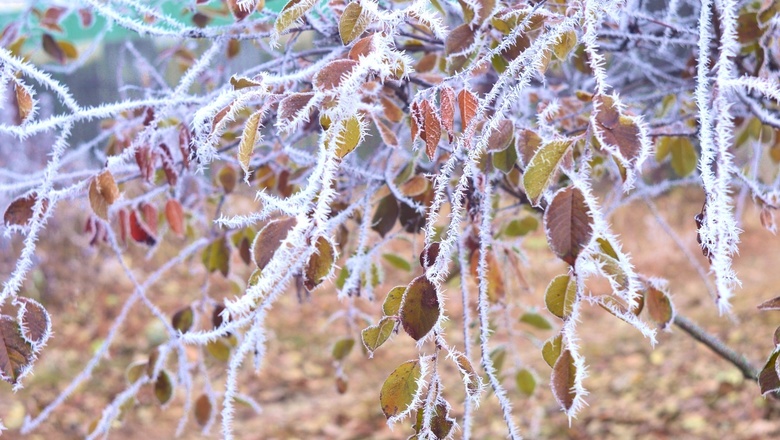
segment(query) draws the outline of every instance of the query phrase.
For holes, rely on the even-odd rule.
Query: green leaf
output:
[[[166,370],[161,370],[154,385],[154,392],[155,396],[160,404],[164,405],[169,402],[173,395],[174,388],[170,376]]]
[[[396,286],[388,292],[382,307],[383,307],[383,312],[385,316],[394,316],[399,314],[399,312],[403,295],[406,290],[407,286]]]
[[[535,217],[530,215],[520,219],[515,219],[509,222],[504,229],[504,235],[511,237],[518,237],[526,235],[538,228],[539,222]]]
[[[218,270],[226,277],[229,275],[230,251],[226,237],[223,235],[211,243],[203,250],[202,257],[202,261],[207,271],[211,273]]]
[[[298,223],[294,217],[286,217],[273,220],[270,222],[256,235],[252,248],[252,255],[255,263],[259,269],[263,269],[270,261],[282,242],[287,236],[290,230]]]
[[[345,338],[336,342],[333,347],[332,351],[332,355],[333,359],[337,361],[341,361],[347,357],[351,351],[355,344],[354,338]]]
[[[383,258],[394,267],[397,269],[405,271],[411,271],[412,267],[410,262],[399,256],[395,254],[387,253],[383,254]]]
[[[423,275],[414,279],[407,288],[404,296],[404,300],[400,310],[401,321],[405,331],[414,339],[418,341],[427,335],[434,326],[438,320],[440,312],[438,294],[436,287],[429,281],[425,275]]]
[[[227,362],[230,358],[230,346],[222,339],[217,339],[206,344],[206,351],[212,356],[216,359],[223,362]]]
[[[548,286],[545,295],[545,304],[549,312],[562,319],[566,319],[571,314],[576,297],[576,282],[567,275],[559,275],[552,280]]]
[[[607,255],[615,260],[619,260],[618,255],[609,241],[600,237],[596,239],[599,244],[601,251]]]
[[[569,140],[557,140],[546,144],[537,150],[531,159],[525,171],[523,178],[523,182],[527,196],[534,205],[538,204],[540,198],[545,189],[549,186],[551,181],[554,176],[557,169],[565,154],[570,148],[573,143]]]
[[[505,174],[509,173],[513,168],[517,161],[518,157],[517,149],[511,144],[509,147],[499,151],[492,153],[492,162],[493,166],[501,171]]]
[[[421,376],[421,368],[419,360],[412,360],[404,363],[394,370],[385,381],[380,392],[380,402],[382,410],[386,417],[389,418],[406,412],[409,408],[419,390],[418,381]]]
[[[542,350],[542,354],[543,358],[547,364],[552,368],[560,355],[562,350],[562,336],[563,335],[559,334],[554,336],[547,340],[543,346]]]
[[[359,118],[356,116],[352,116],[344,121],[340,128],[335,142],[336,148],[336,155],[341,158],[345,157],[349,153],[355,149],[364,137],[363,128]]]
[[[520,318],[520,322],[528,324],[538,329],[543,330],[549,330],[553,328],[549,321],[541,315],[537,313],[524,313]]]
[[[692,173],[696,168],[698,161],[698,156],[690,140],[686,137],[677,137],[671,147],[671,164],[673,169],[679,176],[684,177]]]
[[[496,376],[500,375],[502,369],[506,359],[506,349],[503,347],[497,347],[491,351],[490,356],[495,372]]]
[[[530,396],[534,393],[536,385],[536,380],[533,374],[530,370],[526,369],[522,369],[517,372],[515,379],[518,390],[526,396]]]
[[[131,364],[126,368],[125,374],[128,384],[132,384],[139,380],[142,376],[146,374],[147,367],[148,363],[147,361],[139,361]]]
[[[372,229],[379,233],[383,237],[392,230],[398,218],[399,212],[399,206],[395,197],[391,193],[380,200],[376,208],[372,221]]]
[[[362,340],[364,345],[369,352],[372,353],[389,339],[395,326],[395,320],[388,317],[383,317],[376,326],[370,326],[363,330],[361,334]]]

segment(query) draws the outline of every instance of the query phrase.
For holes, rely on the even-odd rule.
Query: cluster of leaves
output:
[[[41,305],[19,295],[39,239],[60,201],[87,200],[91,209],[84,227],[92,245],[113,251],[135,288],[105,342],[75,384],[87,379],[110,345],[130,307],[139,301],[164,325],[169,338],[128,370],[128,385],[89,427],[90,439],[104,434],[147,384],[164,406],[173,398],[175,385],[186,390],[181,432],[191,411],[205,432],[221,407],[222,436],[231,439],[234,402],[249,399],[239,392],[238,372],[249,355],[259,370],[265,356],[267,311],[293,284],[300,295],[332,284],[348,310],[339,316],[351,329],[362,327],[363,305],[373,302],[384,277],[383,262],[408,275],[414,265],[402,248],[422,248],[419,271],[409,284],[393,288],[385,295],[380,318],[359,333],[344,335],[333,346],[338,391],[348,391],[343,366],[358,337],[370,356],[403,329],[419,347],[419,356],[393,369],[378,396],[390,424],[415,414],[415,438],[453,437],[457,424],[468,439],[474,409],[488,383],[499,403],[511,438],[520,436],[500,375],[509,346],[489,347],[493,312],[517,314],[520,323],[553,332],[540,353],[550,367],[550,390],[570,418],[584,403],[585,358],[579,353],[577,328],[583,303],[597,304],[655,342],[657,329],[668,329],[676,316],[667,283],[637,271],[609,225],[609,213],[631,201],[651,199],[675,187],[701,184],[705,201],[697,220],[698,239],[715,280],[704,280],[724,313],[738,281],[730,265],[738,240],[732,189],[740,188],[760,205],[762,224],[774,232],[780,140],[777,2],[674,2],[660,11],[638,2],[594,1],[552,3],[485,0],[388,2],[292,0],[275,12],[261,0],[189,1],[179,16],[167,13],[163,2],[85,0],[75,7],[31,8],[0,35],[0,87],[11,106],[0,128],[20,148],[52,138],[45,168],[36,174],[3,173],[0,194],[13,197],[4,214],[5,233],[24,235],[24,248],[0,295],[0,305],[10,298],[19,310],[16,319],[2,315],[1,378],[18,384],[50,333],[48,316]],[[119,102],[85,108],[45,72],[72,72],[85,62],[101,41],[81,52],[66,39],[61,23],[73,16],[104,33],[114,26],[157,38],[174,37],[162,58],[182,72],[172,87],[130,42],[124,48],[141,80]],[[205,272],[233,281],[237,295],[224,301],[206,296],[167,317],[145,293],[173,266],[190,266],[198,253]],[[566,263],[567,271],[550,281],[543,301],[559,325],[508,295],[508,286],[523,282],[524,240],[542,224],[549,250]],[[140,283],[123,261],[128,247],[140,246],[151,258],[165,243],[181,247],[177,255]],[[456,276],[461,278],[463,348],[445,338],[446,285]],[[466,398],[458,420],[445,392],[440,363],[450,361],[459,370]],[[203,353],[227,364],[225,392],[211,389]],[[534,394],[537,373],[518,362],[514,374],[519,391]],[[761,380],[762,392],[778,388],[778,350],[773,351]],[[88,142],[69,146],[72,131],[100,118],[99,134]],[[222,208],[249,195],[258,203],[251,213],[226,216]],[[21,429],[33,431],[72,392],[72,386]],[[250,44],[266,54],[266,60],[249,67],[236,67]],[[584,283],[594,275],[608,280],[610,293],[592,293]],[[42,97],[46,93],[62,105],[57,115]],[[193,398],[196,376],[205,376],[202,393]],[[478,351],[471,347],[472,320],[478,328]],[[187,346],[198,347],[198,362],[188,360]],[[237,260],[252,268],[243,276]]]

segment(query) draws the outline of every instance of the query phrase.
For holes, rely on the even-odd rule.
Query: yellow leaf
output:
[[[336,153],[338,157],[343,158],[357,147],[364,135],[362,125],[358,116],[352,116],[344,121],[341,125],[341,129],[339,130],[335,144],[336,146]]]
[[[239,146],[238,155],[239,162],[246,176],[249,174],[249,164],[256,140],[258,129],[260,126],[260,122],[262,115],[262,110],[256,112],[249,117],[244,128]]]

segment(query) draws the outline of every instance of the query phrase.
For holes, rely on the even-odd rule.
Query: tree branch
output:
[[[724,359],[730,362],[740,370],[745,378],[754,381],[758,379],[758,371],[745,356],[735,351],[726,345],[715,336],[707,332],[689,319],[677,313],[674,319],[674,324],[680,328],[693,338],[702,343]]]

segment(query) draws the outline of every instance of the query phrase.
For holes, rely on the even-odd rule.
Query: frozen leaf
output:
[[[245,7],[239,7],[239,0],[227,0],[228,6],[236,21],[240,21],[244,19],[252,13],[259,6],[257,1],[250,3]],[[264,3],[264,0],[260,0],[260,3]],[[259,7],[262,9],[262,6]]]
[[[776,297],[776,298],[771,299],[764,302],[760,304],[757,308],[760,310],[780,310],[780,297]]]
[[[295,226],[296,222],[295,218],[291,217],[286,217],[273,220],[266,225],[256,236],[253,245],[253,260],[259,269],[263,269],[270,261],[276,251],[291,229]]]
[[[305,14],[317,2],[314,0],[290,0],[284,7],[277,17],[274,26],[276,32],[280,34],[289,28]]]
[[[550,324],[548,320],[541,315],[537,313],[526,312],[522,315],[519,320],[520,322],[525,323],[535,328],[542,330],[548,330],[552,329],[552,325]]]
[[[528,164],[523,177],[523,183],[528,197],[534,205],[538,204],[541,196],[545,190],[550,184],[558,168],[566,153],[570,148],[573,143],[569,140],[557,140],[548,143],[539,148],[533,156]]]
[[[403,258],[395,254],[386,253],[381,256],[390,264],[390,265],[397,269],[404,271],[411,271],[412,267],[410,262]]]
[[[238,160],[245,174],[249,174],[249,164],[254,148],[263,111],[258,111],[254,113],[247,119],[240,142],[238,152]]]
[[[470,398],[474,398],[479,394],[481,387],[481,379],[476,373],[469,359],[462,353],[457,353],[455,356],[456,363],[466,385],[466,392]]]
[[[551,367],[553,367],[560,356],[562,349],[562,334],[557,334],[546,341],[543,346],[542,350],[542,354],[543,358],[547,364]]]
[[[462,126],[462,130],[465,131],[475,116],[478,108],[478,101],[476,96],[466,89],[462,89],[458,95],[458,103],[461,116]]]
[[[534,393],[536,385],[536,380],[533,374],[530,370],[526,369],[522,369],[517,372],[515,379],[518,390],[526,396],[530,396]]]
[[[25,122],[32,112],[33,108],[33,101],[31,93],[25,85],[20,82],[14,82],[15,100],[19,125]]]
[[[490,152],[497,152],[506,150],[510,145],[514,136],[514,124],[508,119],[502,119],[498,124],[497,129],[491,132],[488,138],[487,150]],[[515,150],[515,158],[517,157]]]
[[[550,248],[556,255],[573,267],[577,258],[582,250],[587,246],[590,241],[592,234],[591,216],[583,194],[580,190],[574,187],[567,187],[557,192],[545,212],[544,221]]]
[[[51,334],[51,319],[49,313],[41,304],[34,300],[28,298],[18,297],[19,309],[17,320],[20,325],[21,334],[25,341],[29,343],[36,352],[46,343]]]
[[[762,397],[773,392],[780,391],[780,378],[778,375],[777,364],[780,351],[776,349],[772,353],[759,374],[758,381]]]
[[[182,309],[181,309],[174,314],[172,318],[172,325],[174,329],[178,330],[183,333],[189,331],[193,324],[194,320],[194,314],[192,308],[188,306]]]
[[[399,142],[395,134],[386,124],[375,118],[374,121],[380,134],[382,140],[387,146],[394,147],[399,147]]]
[[[381,199],[377,205],[372,221],[372,229],[379,233],[383,237],[392,230],[398,218],[399,210],[398,202],[392,194],[390,194]]]
[[[184,213],[181,205],[176,199],[169,199],[166,203],[165,211],[166,219],[172,231],[179,236],[183,236],[185,231],[184,222]]]
[[[577,370],[574,358],[569,350],[567,349],[562,351],[554,365],[551,377],[551,385],[554,396],[561,407],[568,412],[573,406],[576,396],[576,392],[574,388]]]
[[[344,45],[347,45],[360,36],[366,29],[369,23],[368,17],[364,15],[362,6],[359,3],[353,2],[347,5],[339,21],[339,34]]]
[[[504,229],[503,233],[509,237],[517,237],[524,236],[531,232],[535,231],[538,227],[538,220],[534,217],[529,215],[521,219],[512,220]]]
[[[278,106],[277,119],[279,124],[284,127],[291,123],[293,119],[297,118],[300,111],[307,106],[314,96],[314,93],[310,92],[308,93],[293,93],[287,96],[280,101]]]
[[[322,67],[322,69],[316,73],[312,79],[312,83],[315,89],[323,91],[331,90],[340,86],[341,82],[354,68],[358,64],[357,61],[350,59],[338,59],[330,62]]]
[[[553,51],[556,57],[560,60],[565,60],[575,47],[577,43],[577,37],[576,33],[572,30],[566,32],[561,35],[559,40],[553,47]]]
[[[335,343],[332,349],[332,356],[334,360],[338,361],[342,361],[348,356],[355,344],[354,338],[345,338],[340,340]]]
[[[545,295],[545,305],[550,312],[561,319],[566,319],[572,312],[574,303],[576,299],[577,291],[576,282],[567,275],[559,275],[552,280],[548,286]]]
[[[447,132],[451,142],[454,135],[454,118],[456,97],[453,88],[446,86],[440,90],[440,99],[441,121],[444,128]]]
[[[389,418],[406,412],[409,408],[419,390],[418,380],[421,378],[421,367],[418,360],[412,360],[402,364],[392,372],[383,384],[380,394],[380,402],[382,410],[386,417]]]
[[[336,155],[341,158],[344,157],[356,148],[364,136],[363,127],[357,116],[352,116],[344,121],[339,132],[338,132],[335,144],[336,146]]]
[[[350,50],[348,56],[351,60],[359,61],[361,56],[367,56],[374,50],[373,45],[373,35],[369,35],[369,36],[362,38],[355,43]]]
[[[668,328],[674,318],[674,309],[669,295],[663,291],[650,286],[648,286],[645,292],[646,304],[651,319],[657,323],[660,328],[664,329]]]
[[[405,331],[414,339],[418,341],[427,335],[434,326],[438,320],[440,312],[438,294],[435,286],[423,275],[414,279],[407,288],[404,297],[400,310],[401,321]]]
[[[421,137],[426,145],[426,153],[430,160],[433,160],[439,142],[441,138],[441,122],[430,104],[427,100],[423,100],[420,106],[423,118],[423,129],[421,133]]]
[[[443,440],[447,438],[452,430],[455,420],[449,416],[449,405],[445,402],[443,403],[437,403],[434,408],[433,414],[430,421],[430,431],[433,435],[432,439]],[[424,409],[418,409],[416,416],[416,421],[414,427],[416,433],[419,434],[422,430],[424,422]]]
[[[105,220],[108,220],[108,208],[119,198],[120,192],[112,174],[107,169],[93,179],[90,183],[88,192],[90,204],[93,210],[97,215]]]
[[[21,226],[27,226],[33,215],[33,209],[37,199],[37,193],[33,193],[28,195],[17,198],[8,206],[4,214],[4,223],[8,226],[14,225]],[[43,211],[45,211],[48,206],[48,201],[44,201]]]
[[[245,88],[261,86],[263,84],[253,80],[249,78],[232,76],[230,79],[230,83],[234,90],[240,90]],[[229,108],[229,106],[222,110],[226,113]],[[218,121],[215,116],[215,125]],[[221,116],[224,117],[224,114]]]
[[[616,107],[612,98],[598,94],[594,99],[594,103],[600,103],[599,110],[596,116],[596,124],[602,135],[605,142],[611,146],[616,147],[624,159],[629,162],[633,162],[639,156],[641,149],[641,145],[639,137],[639,129],[635,122],[630,118],[621,114]]]
[[[325,237],[321,236],[317,240],[315,244],[316,251],[310,257],[304,270],[304,286],[310,291],[317,287],[330,273],[335,261],[335,250],[333,246]]]
[[[370,326],[362,331],[361,335],[363,343],[367,350],[372,353],[389,339],[395,326],[395,320],[389,317],[383,317],[377,325]]]
[[[528,129],[519,130],[516,140],[516,147],[519,157],[523,164],[528,164],[541,145],[542,141],[538,134],[534,131]]]
[[[469,48],[474,42],[475,34],[469,24],[461,24],[450,31],[445,40],[445,53],[448,57],[453,54],[459,54]]]
[[[173,395],[173,384],[171,380],[170,376],[166,370],[162,370],[158,376],[156,381],[154,385],[154,392],[155,396],[160,404],[164,405],[169,402]]]
[[[209,398],[206,394],[201,394],[196,401],[194,405],[194,413],[195,419],[200,426],[203,427],[206,425],[211,417],[212,409],[212,404]]]
[[[406,290],[407,286],[396,286],[388,292],[388,293],[383,304],[383,312],[385,316],[395,316],[399,314],[399,312],[403,295]]]
[[[599,245],[600,250],[605,254],[615,260],[619,260],[618,255],[609,241],[600,237],[596,239],[596,240]]]
[[[439,242],[432,242],[424,248],[420,255],[419,259],[421,267],[426,269],[433,264],[438,257],[440,248]]]
[[[203,251],[202,256],[202,261],[207,271],[211,273],[215,271],[219,271],[226,277],[228,276],[230,264],[230,249],[228,245],[226,237],[223,235],[210,243]]]

